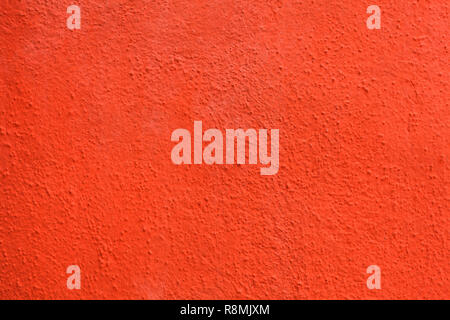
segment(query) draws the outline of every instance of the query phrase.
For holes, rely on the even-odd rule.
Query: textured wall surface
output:
[[[296,1],[166,0],[60,0],[0,0],[0,298],[51,299],[106,298],[161,299],[172,298],[227,299],[237,298],[310,299],[450,298],[449,235],[449,152],[449,1],[323,0]],[[260,176],[259,165],[174,165],[171,160],[171,133],[178,128],[193,130],[193,120],[203,120],[203,128],[280,128],[280,171],[274,176]],[[81,267],[81,290],[66,289],[66,267],[75,264]],[[381,267],[382,290],[368,290],[366,268],[373,264]],[[81,30],[68,30],[66,8],[73,3],[81,7]],[[381,30],[368,30],[366,8],[373,3],[381,7]]]

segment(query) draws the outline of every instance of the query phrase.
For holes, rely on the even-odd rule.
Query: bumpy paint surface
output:
[[[449,237],[449,40],[448,1],[337,1],[333,0],[285,1],[208,1],[80,0],[75,1],[1,0],[0,5],[0,299],[39,298],[231,299],[428,298],[450,298]],[[194,119],[203,121],[203,128],[280,128],[280,171],[274,176],[260,176],[258,165],[207,165],[175,166],[170,159],[172,131],[178,128],[192,129]],[[374,263],[382,269],[382,290],[368,290],[366,268]],[[66,268],[70,265],[81,266],[81,290],[66,289]],[[81,30],[68,30],[66,8],[73,3],[81,7]],[[381,9],[381,30],[367,30],[367,6],[377,4]]]

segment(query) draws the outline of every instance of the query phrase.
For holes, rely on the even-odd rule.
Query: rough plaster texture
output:
[[[450,298],[449,267],[449,126],[448,1],[355,1],[316,0],[302,1],[180,1],[109,0],[45,1],[1,0],[0,5],[0,298],[74,298],[114,298],[159,299],[173,298],[228,299],[235,298],[312,299],[349,298],[357,299]],[[280,172],[273,176],[261,176],[256,165],[176,166],[170,160],[172,130],[179,128],[193,129],[193,120],[203,120],[203,128],[280,128]],[[366,29],[366,7],[377,3],[382,9],[382,30]],[[373,263],[382,269],[382,290],[367,290],[365,269]],[[73,264],[81,266],[82,289],[66,289],[66,267]],[[67,30],[67,6],[77,3],[82,9],[81,30]]]

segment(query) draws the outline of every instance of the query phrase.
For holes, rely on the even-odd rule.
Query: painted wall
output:
[[[450,298],[449,267],[449,133],[449,1],[358,1],[312,0],[306,1],[156,0],[1,1],[0,6],[0,299],[76,299],[80,298],[187,299],[328,299],[332,298],[373,299]],[[280,171],[274,176],[260,176],[258,165],[174,165],[171,160],[171,133],[178,128],[193,130],[193,120],[202,120],[204,128],[280,128]],[[66,289],[66,268],[70,265],[81,266],[81,290]],[[381,30],[368,30],[366,8],[373,3],[381,7]],[[368,290],[366,268],[374,264],[380,266],[382,290]],[[81,6],[81,30],[69,30],[66,25],[68,5]]]

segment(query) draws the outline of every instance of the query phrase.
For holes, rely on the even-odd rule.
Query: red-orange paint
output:
[[[106,298],[145,299],[326,299],[334,298],[379,299],[450,298],[449,267],[449,122],[448,1],[441,1],[251,1],[151,1],[135,0],[19,1],[0,1],[0,299]],[[174,165],[171,160],[171,133],[178,128],[191,128],[194,120],[201,120],[205,128],[280,128],[280,171],[274,176],[261,176],[256,165]],[[381,30],[366,29],[366,8],[373,3],[381,7]],[[366,268],[374,264],[382,268],[382,290],[368,290]],[[66,8],[72,4],[81,6],[81,30],[68,30]],[[67,266],[81,266],[81,290],[66,289]]]

